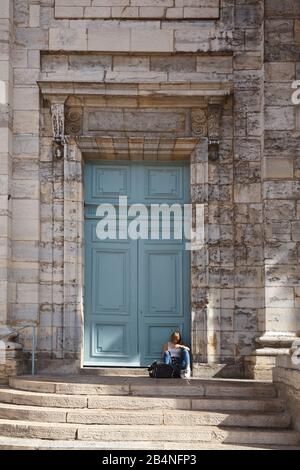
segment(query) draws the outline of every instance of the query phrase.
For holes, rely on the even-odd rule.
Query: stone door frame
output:
[[[42,80],[39,84],[43,99],[47,100],[52,121],[53,137],[53,159],[62,159],[64,179],[63,191],[63,309],[62,356],[76,362],[76,367],[83,367],[83,346],[84,310],[83,301],[84,279],[84,204],[83,167],[86,156],[95,154],[101,157],[99,149],[99,137],[82,134],[82,123],[81,103],[87,100],[100,109],[101,97],[110,95],[118,98],[125,97],[130,93],[137,95],[143,106],[147,107],[145,100],[154,108],[157,103],[161,104],[165,100],[169,107],[179,108],[183,106],[191,109],[190,136],[177,140],[172,149],[178,148],[178,154],[174,151],[174,158],[189,158],[191,167],[191,184],[206,187],[203,192],[207,193],[208,177],[208,158],[218,159],[218,147],[220,139],[220,121],[223,105],[227,96],[231,94],[231,84],[221,83],[205,84],[201,83],[185,84],[181,83],[160,85],[160,87],[154,87],[149,84],[138,84],[134,85],[118,84],[113,86],[91,83],[55,83]],[[198,303],[205,305],[208,287],[206,281],[200,286],[201,300],[195,292],[198,288],[193,277],[193,254],[191,264],[191,323],[192,353],[195,362],[205,362],[208,355],[213,358],[215,351],[209,349],[209,337],[199,342],[199,329],[203,335],[208,325],[200,325],[197,316]],[[57,145],[61,147],[62,155],[56,156],[55,151]],[[201,258],[207,260],[205,244]],[[106,136],[100,136],[100,141]],[[197,202],[193,197],[191,202]],[[206,214],[208,201],[206,202]]]

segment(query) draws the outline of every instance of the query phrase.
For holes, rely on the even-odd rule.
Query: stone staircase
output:
[[[298,433],[290,429],[291,418],[272,383],[246,380],[210,379],[192,379],[188,381],[177,379],[153,379],[143,376],[97,375],[87,374],[74,377],[19,377],[10,379],[9,386],[0,387],[0,449],[193,449],[300,448],[300,438]]]

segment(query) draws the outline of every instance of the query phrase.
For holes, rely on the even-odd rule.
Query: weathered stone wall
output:
[[[9,375],[14,375],[22,370],[22,355],[20,355],[20,350],[21,346],[14,341],[15,335],[11,328],[6,327],[11,323],[12,309],[12,304],[14,300],[15,290],[15,284],[11,276],[12,260],[12,214],[13,208],[11,195],[13,190],[12,171],[13,139],[13,78],[12,65],[13,43],[13,8],[12,1],[8,0],[2,0],[0,6],[0,381]]]
[[[55,0],[55,18],[102,18],[107,19],[111,18],[130,19],[134,18],[141,19],[204,19],[214,19],[219,17],[219,8],[220,4],[219,0]]]
[[[279,396],[286,402],[292,418],[292,427],[300,431],[300,366],[293,363],[289,355],[281,355],[276,360],[276,366],[273,371],[273,380],[279,392]]]
[[[193,135],[192,112],[195,89],[205,82],[208,90],[216,82],[220,88],[228,84],[233,93],[223,101],[218,159],[211,152],[207,139],[207,109],[209,98],[197,105],[202,115],[197,125],[200,142],[191,160],[191,187],[192,201],[205,204],[206,244],[204,250],[192,254],[192,336],[195,370],[205,374],[203,363],[209,363],[209,370],[227,375],[248,374],[272,364],[278,346],[286,346],[299,327],[299,160],[299,132],[296,128],[295,109],[291,104],[291,81],[297,78],[299,57],[299,10],[297,0],[287,2],[267,0],[163,0],[159,1],[87,0],[2,0],[0,11],[1,34],[6,34],[10,23],[12,47],[8,55],[8,41],[0,46],[1,74],[5,75],[4,82],[11,84],[10,107],[0,105],[1,116],[8,116],[7,109],[12,109],[13,124],[1,127],[0,132],[9,139],[10,127],[13,131],[13,145],[1,145],[0,177],[1,223],[0,233],[1,289],[0,293],[1,323],[16,326],[33,324],[38,326],[38,351],[40,363],[49,370],[50,364],[76,368],[80,363],[83,308],[82,251],[83,202],[82,169],[84,158],[76,140],[70,140],[68,161],[53,159],[52,147],[50,103],[41,95],[37,80],[49,81],[60,97],[65,83],[75,84],[67,91],[67,107],[83,110],[80,132],[96,135],[115,134],[123,138],[128,131],[115,129],[120,123],[114,113],[113,127],[104,125],[100,110],[110,112],[126,108],[134,119],[143,111],[159,110],[162,122],[167,120],[168,109],[185,116],[185,126],[175,133],[182,137]],[[190,88],[191,98],[172,97],[167,104],[149,96],[151,91],[175,87]],[[31,329],[23,329],[20,339],[27,350],[31,347]],[[92,113],[93,129],[88,128],[85,109],[99,109],[98,119]],[[109,90],[96,98],[90,92],[91,82]],[[127,86],[126,96],[112,96],[112,90]],[[14,3],[14,13],[4,8]],[[286,338],[282,345],[278,339],[279,333]],[[11,243],[8,235],[11,220]]]
[[[264,361],[262,356],[277,353],[279,349],[284,353],[300,330],[299,290],[300,278],[300,245],[299,200],[300,196],[299,165],[300,160],[299,129],[296,118],[297,110],[291,99],[293,81],[299,77],[300,41],[298,32],[300,9],[299,2],[284,2],[268,0],[265,3],[265,52],[264,139],[263,176],[262,194],[263,202],[265,277],[265,333],[259,342],[263,348],[259,352],[262,357],[257,361]]]

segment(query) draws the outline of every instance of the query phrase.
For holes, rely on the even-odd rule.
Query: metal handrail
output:
[[[19,328],[12,328],[10,332],[4,335],[0,336],[0,340],[1,340],[12,335],[12,333],[17,333],[17,334],[21,331],[27,328],[31,328],[32,330],[32,339],[31,358],[31,375],[34,376],[35,374],[35,366],[36,340],[36,326],[34,325],[25,325]]]

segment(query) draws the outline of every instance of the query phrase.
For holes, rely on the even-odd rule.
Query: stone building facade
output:
[[[83,169],[85,161],[96,159],[114,161],[189,161],[191,201],[205,205],[205,242],[202,249],[191,253],[190,291],[191,340],[194,374],[234,377],[269,377],[277,357],[288,353],[300,330],[300,114],[291,100],[293,82],[300,78],[300,3],[296,0],[61,0],[0,0],[0,334],[6,349],[5,359],[0,366],[1,375],[6,376],[22,370],[32,348],[32,326],[36,327],[36,351],[38,372],[74,372],[83,366],[84,304],[84,194]],[[285,363],[278,368],[277,380],[285,384],[297,369],[285,355]]]

